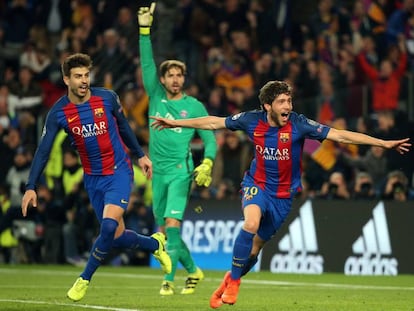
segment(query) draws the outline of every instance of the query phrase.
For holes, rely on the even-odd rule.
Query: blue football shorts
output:
[[[290,198],[284,199],[276,198],[260,188],[257,185],[244,182],[242,189],[242,206],[243,210],[247,205],[255,204],[260,207],[262,215],[257,234],[263,241],[269,241],[281,226],[287,217],[291,209],[292,203],[292,199]]]
[[[129,199],[133,184],[133,171],[126,162],[115,169],[113,175],[84,175],[84,184],[89,196],[90,201],[100,223],[101,222],[105,205],[110,204],[118,205],[125,210],[127,209]]]

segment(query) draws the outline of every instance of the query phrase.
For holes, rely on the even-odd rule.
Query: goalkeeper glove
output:
[[[210,158],[205,158],[200,165],[196,167],[194,171],[195,177],[195,181],[198,186],[203,186],[208,187],[211,183],[212,179],[211,174],[212,170],[213,162]]]
[[[139,26],[139,30],[140,34],[145,35],[149,35],[150,33],[150,29],[152,24],[153,18],[153,14],[155,10],[156,4],[155,2],[152,2],[150,7],[140,7],[137,13],[138,22]]]

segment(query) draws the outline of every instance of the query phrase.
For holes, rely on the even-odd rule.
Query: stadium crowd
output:
[[[321,0],[308,2],[279,0],[158,0],[156,17],[163,21],[153,31],[155,57],[159,60],[175,58],[185,62],[188,66],[186,92],[202,101],[211,115],[222,116],[259,108],[258,88],[269,80],[285,80],[294,86],[294,110],[318,121],[336,128],[356,130],[386,139],[413,137],[413,122],[411,118],[414,64],[414,0],[353,0],[347,1]],[[57,138],[38,190],[39,207],[30,211],[29,218],[36,225],[32,228],[19,227],[20,204],[34,151],[38,142],[46,113],[54,102],[66,92],[60,69],[61,60],[71,53],[82,52],[91,55],[95,69],[92,73],[92,84],[113,89],[118,93],[126,115],[141,145],[148,145],[148,97],[143,88],[138,45],[138,27],[135,15],[139,1],[71,0],[0,0],[0,247],[3,261],[85,264],[83,254],[88,252],[98,228],[82,183],[83,173],[77,155],[71,148],[63,131]],[[414,198],[413,181],[414,164],[410,155],[402,156],[396,152],[374,147],[346,145],[326,141],[322,143],[308,142],[304,145],[303,189],[300,198],[410,200]],[[192,196],[207,199],[237,198],[241,179],[254,151],[243,134],[224,130],[215,132],[219,148],[213,171],[213,184],[208,188],[194,187]],[[131,196],[125,224],[139,233],[150,234],[155,230],[151,207],[152,183],[135,167],[135,189]],[[109,259],[112,264],[148,264],[148,254],[144,252],[115,254]],[[196,137],[193,144],[195,159],[199,162],[203,146]],[[25,229],[34,233],[23,243],[18,243],[19,236]],[[308,12],[305,18],[294,18],[300,7]],[[13,252],[18,244],[18,257]]]

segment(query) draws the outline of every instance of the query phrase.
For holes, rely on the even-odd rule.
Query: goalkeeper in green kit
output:
[[[187,246],[182,239],[180,231],[181,225],[188,200],[193,177],[197,185],[208,187],[211,182],[211,172],[217,149],[215,137],[212,131],[183,128],[177,128],[164,131],[158,131],[150,128],[149,152],[153,165],[153,208],[155,220],[161,231],[165,232],[167,239],[167,251],[171,258],[172,264],[172,271],[164,276],[160,291],[160,295],[171,295],[175,294],[174,279],[178,262],[182,264],[188,273],[187,281],[180,294],[193,294],[197,283],[204,278],[203,272],[195,263]],[[159,78],[153,55],[150,31],[156,3],[152,3],[150,7],[141,7],[138,12],[140,56],[144,86],[150,99],[149,110],[149,115],[175,119],[183,119],[207,116],[208,114],[203,104],[195,98],[187,95],[183,92],[186,70],[186,66],[183,62],[176,60],[166,60],[159,65]],[[190,144],[196,132],[204,142],[204,158],[199,166],[194,169],[194,165],[190,148]]]

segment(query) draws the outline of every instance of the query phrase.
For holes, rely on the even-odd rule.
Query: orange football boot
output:
[[[240,279],[236,280],[234,280],[230,278],[228,281],[227,287],[225,289],[221,297],[223,303],[232,305],[236,303],[240,285],[241,281]]]
[[[222,296],[226,288],[228,283],[231,278],[231,273],[229,270],[225,275],[222,282],[218,288],[214,291],[210,299],[210,307],[214,309],[218,308],[223,304],[222,300]]]

